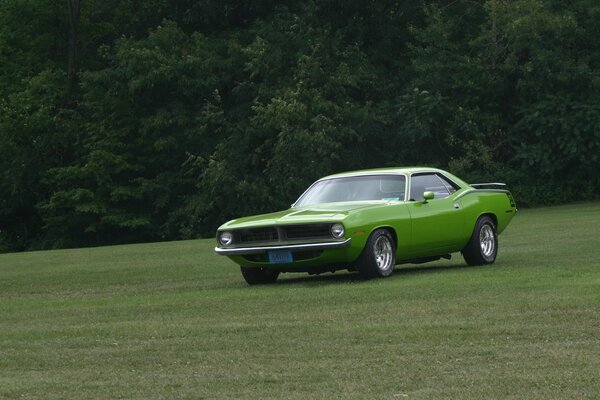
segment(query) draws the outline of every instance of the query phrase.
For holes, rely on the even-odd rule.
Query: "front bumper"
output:
[[[317,243],[292,244],[286,245],[277,245],[265,246],[249,247],[227,248],[215,247],[214,251],[218,254],[229,256],[241,256],[245,255],[266,253],[268,251],[286,250],[297,251],[307,251],[322,250],[348,248],[351,244],[351,237],[343,241],[337,241]]]

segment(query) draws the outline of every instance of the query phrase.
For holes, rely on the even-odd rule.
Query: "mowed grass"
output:
[[[0,398],[73,399],[112,398],[143,399],[153,398],[362,399],[594,399],[600,398],[600,202],[521,211],[500,238],[500,254],[492,267],[467,267],[458,253],[449,261],[401,266],[389,279],[362,281],[349,272],[316,276],[286,274],[275,285],[248,287],[243,281],[236,265],[212,252],[213,240],[205,240],[0,255]]]

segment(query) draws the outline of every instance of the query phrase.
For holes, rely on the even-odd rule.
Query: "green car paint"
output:
[[[291,272],[332,271],[338,269],[350,269],[359,258],[373,232],[382,228],[390,232],[394,240],[396,263],[415,261],[424,261],[431,257],[438,257],[463,250],[472,236],[479,217],[487,215],[493,220],[498,235],[504,230],[517,211],[512,195],[505,189],[474,187],[448,172],[432,168],[412,167],[376,169],[349,172],[325,177],[312,184],[340,178],[398,176],[404,176],[405,181],[404,196],[396,195],[375,200],[330,202],[302,205],[303,196],[287,210],[273,213],[235,219],[224,224],[217,230],[217,253],[227,256],[238,265]],[[287,238],[280,233],[285,230],[308,227],[321,227],[341,222],[345,230],[343,237],[337,238],[330,236]],[[417,183],[432,178],[435,174],[453,187],[446,186],[449,195],[429,200],[422,199],[410,199],[412,195],[423,188],[416,188]],[[295,255],[304,250],[303,246],[309,249],[302,258],[294,256],[292,262],[280,263],[269,262],[268,253],[280,249],[288,249]],[[238,239],[226,245],[218,240],[223,232],[229,232]],[[258,232],[257,237],[243,243],[244,234]],[[259,237],[269,231],[272,237]],[[496,187],[501,184],[488,184]]]

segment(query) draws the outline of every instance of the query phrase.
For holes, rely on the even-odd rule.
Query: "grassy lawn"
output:
[[[272,286],[247,287],[234,263],[212,253],[213,240],[205,240],[0,255],[0,398],[72,399],[105,398],[144,399],[148,398],[371,399],[598,399],[600,395],[600,202],[521,211],[501,236],[498,260],[492,267],[467,267],[458,254],[450,261],[400,266],[391,278],[361,282],[355,275],[341,272],[314,277],[287,274]]]

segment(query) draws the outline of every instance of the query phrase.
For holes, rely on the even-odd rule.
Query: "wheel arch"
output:
[[[478,218],[478,219],[482,217],[487,216],[491,218],[497,230],[498,224],[498,219],[496,215],[494,213],[490,212],[483,212]]]
[[[387,230],[391,234],[394,241],[395,250],[399,249],[398,248],[398,236],[396,231],[392,226],[386,225],[382,225],[384,226],[378,226],[372,229],[369,235],[370,235],[375,231],[379,229],[383,229]]]

